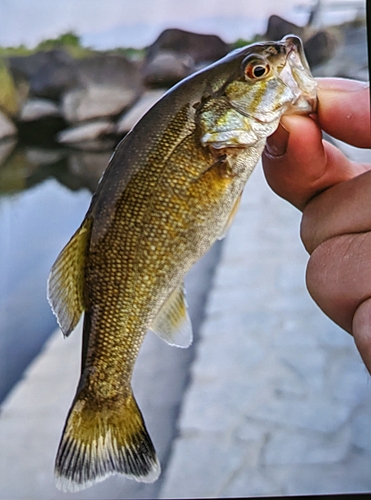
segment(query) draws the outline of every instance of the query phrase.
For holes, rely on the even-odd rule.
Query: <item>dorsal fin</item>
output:
[[[55,315],[64,336],[68,336],[76,326],[84,309],[83,298],[84,278],[85,258],[87,245],[90,237],[91,222],[88,218],[83,223],[60,253],[52,267],[48,280],[47,291],[48,300]]]
[[[188,308],[185,297],[184,284],[174,289],[162,306],[150,328],[155,333],[162,339],[171,345],[184,348],[189,347],[193,338],[191,321],[188,312]]]

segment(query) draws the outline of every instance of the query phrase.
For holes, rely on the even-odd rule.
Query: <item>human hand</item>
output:
[[[370,104],[369,89],[367,84],[347,79],[318,79],[318,113],[311,117],[294,115],[282,117],[282,124],[274,135],[269,138],[263,156],[263,166],[268,183],[275,192],[303,211],[301,227],[301,236],[305,247],[310,254],[307,270],[307,287],[312,297],[323,311],[335,322],[354,336],[355,342],[368,369],[371,374],[371,163],[356,163],[350,160],[334,146],[322,140],[321,129],[334,137],[354,146],[371,149]]]

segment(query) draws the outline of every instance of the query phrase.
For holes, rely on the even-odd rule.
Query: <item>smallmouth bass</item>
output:
[[[175,85],[144,116],[118,145],[100,182],[82,224],[57,258],[48,279],[48,298],[64,335],[68,337],[84,312],[81,376],[76,394],[66,422],[57,454],[55,469],[58,487],[67,491],[76,491],[88,487],[115,472],[140,481],[151,482],[159,478],[160,468],[154,448],[131,389],[131,377],[141,344],[148,330],[152,330],[170,344],[185,347],[192,342],[192,330],[184,294],[183,278],[189,269],[229,227],[237,210],[245,183],[260,158],[267,137],[275,131],[283,113],[312,113],[316,105],[316,86],[306,61],[300,39],[288,35],[279,42],[257,43],[232,52],[222,59]]]

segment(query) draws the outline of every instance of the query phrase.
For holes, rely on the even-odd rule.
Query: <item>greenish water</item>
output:
[[[108,150],[96,152],[72,150],[55,147],[45,148],[5,142],[0,144],[0,403],[19,379],[31,361],[40,351],[45,341],[57,326],[46,298],[46,283],[49,270],[59,252],[79,225],[89,205],[92,193],[113,150]]]

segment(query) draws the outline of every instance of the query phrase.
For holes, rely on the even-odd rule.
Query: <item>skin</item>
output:
[[[367,369],[371,372],[371,163],[356,163],[350,160],[338,149],[321,138],[321,129],[337,139],[360,148],[371,148],[370,107],[370,96],[368,84],[348,79],[318,79],[318,109],[316,114],[311,116],[286,116],[282,118],[280,127],[268,140],[263,156],[263,166],[268,183],[275,192],[302,211],[301,232],[302,241],[310,256],[307,268],[307,287],[312,297],[323,311],[335,322],[352,335]]]

